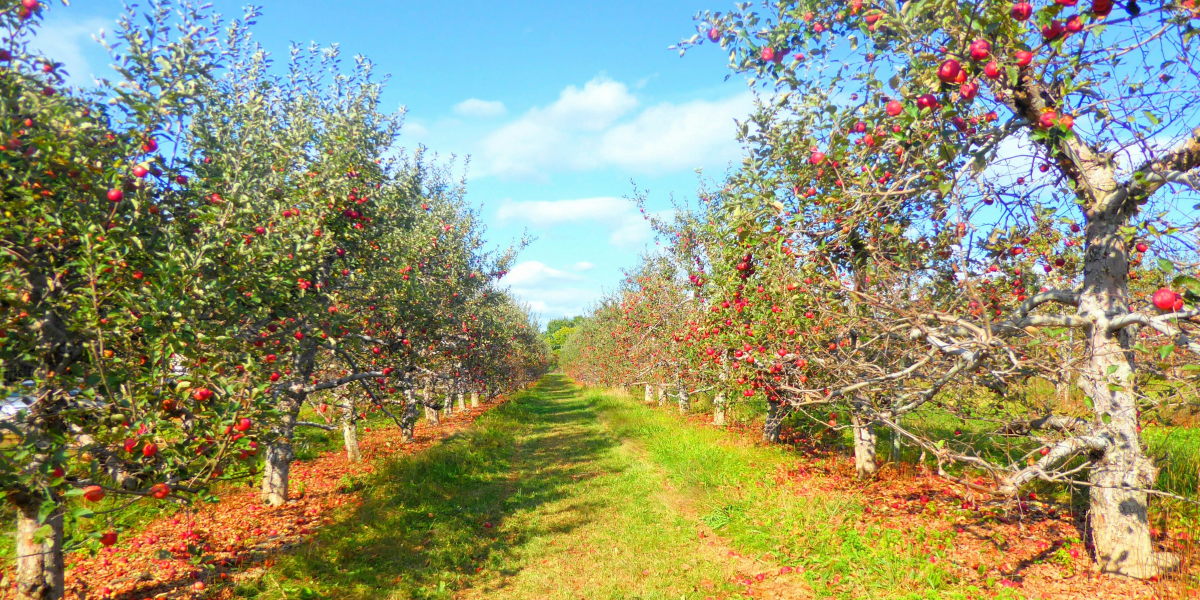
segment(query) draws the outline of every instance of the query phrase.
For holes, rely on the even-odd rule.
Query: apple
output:
[[[897,100],[892,100],[887,103],[885,111],[888,115],[893,117],[897,116],[903,112],[903,107],[902,103]]]
[[[53,478],[59,478],[64,477],[65,473],[62,467],[56,467],[51,474]]]
[[[176,183],[180,185],[186,185],[188,182],[188,177],[184,175],[177,175],[175,179]]]
[[[299,331],[296,331],[293,336],[297,341],[303,340],[304,336],[303,332]]]
[[[1070,115],[1063,115],[1059,118],[1058,123],[1059,125],[1066,129],[1071,129],[1073,126],[1073,117]]]
[[[158,147],[157,141],[151,137],[146,140],[142,147],[144,152],[149,153],[157,151]]]
[[[1091,11],[1098,18],[1103,18],[1107,16],[1111,13],[1114,4],[1113,0],[1092,0]]]
[[[270,381],[272,382],[276,382],[280,379],[281,375],[277,372],[272,372],[269,377]]]
[[[711,42],[716,42],[720,39],[721,35],[720,31],[714,27],[709,30],[707,34],[708,38]]]
[[[147,443],[143,448],[142,452],[144,457],[149,458],[154,456],[157,452],[158,448],[157,444],[153,443]]]
[[[1048,41],[1056,39],[1060,37],[1064,31],[1064,27],[1061,21],[1053,20],[1049,24],[1042,27],[1042,34],[1044,39]]]
[[[1147,252],[1148,248],[1148,245],[1144,243],[1138,243],[1136,246],[1137,251],[1143,253]]]
[[[938,107],[938,103],[936,97],[931,94],[925,94],[917,97],[916,102],[919,109],[934,109]]]
[[[1152,301],[1154,306],[1160,310],[1165,311],[1174,309],[1179,296],[1177,293],[1167,288],[1161,288],[1153,294]]]
[[[984,60],[988,58],[990,52],[991,46],[989,42],[983,39],[977,39],[970,44],[969,49],[970,55],[973,60]]]
[[[776,52],[773,48],[769,47],[764,47],[760,52],[760,56],[763,61],[774,61],[776,57]]]
[[[122,200],[124,193],[119,189],[110,189],[107,193],[107,198],[112,202],[118,202]]]
[[[825,158],[825,153],[818,151],[813,151],[810,157],[810,163],[814,165],[820,164]]]
[[[105,496],[105,491],[100,486],[92,485],[84,488],[83,495],[84,499],[90,502],[100,502]]]
[[[206,388],[199,388],[194,391],[192,395],[195,400],[203,402],[209,400],[214,395],[213,391]]]
[[[112,546],[117,543],[118,539],[118,533],[110,531],[100,536],[100,543],[107,547]]]
[[[999,78],[1001,74],[1000,66],[994,61],[990,61],[985,65],[984,69],[984,73],[986,77],[993,80]]]
[[[1034,56],[1033,52],[1025,51],[1018,51],[1014,53],[1017,59],[1017,63],[1019,67],[1023,67],[1027,66],[1031,63]]]
[[[171,492],[169,485],[162,483],[158,483],[150,488],[150,492],[153,497],[160,500],[166,498]]]
[[[1013,5],[1011,9],[1011,14],[1014,19],[1022,22],[1027,20],[1031,17],[1033,9],[1031,4],[1023,0],[1021,0]]]
[[[234,427],[234,429],[240,432],[244,432],[248,430],[252,427],[252,423],[251,419],[247,418],[241,418],[238,422]]]
[[[961,98],[967,101],[970,101],[974,99],[978,93],[979,87],[978,83],[974,82],[963,83],[960,89],[960,94]]]
[[[960,63],[954,59],[946,59],[940,66],[937,74],[939,79],[944,83],[954,83],[956,79],[962,71]]]
[[[140,178],[145,178],[149,172],[147,168],[141,165],[136,165],[132,171],[135,177]]]
[[[1068,18],[1065,24],[1065,30],[1071,34],[1079,33],[1083,28],[1083,23],[1079,15],[1073,15]]]
[[[1047,110],[1041,114],[1038,122],[1041,127],[1045,128],[1049,128],[1054,126],[1058,118],[1058,116],[1056,112],[1052,110]]]

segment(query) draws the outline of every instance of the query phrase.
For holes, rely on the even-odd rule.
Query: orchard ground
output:
[[[309,598],[867,598],[1140,598],[1188,596],[1180,581],[1140,582],[1091,574],[1089,556],[1068,508],[1032,501],[1017,507],[984,503],[934,477],[886,469],[878,481],[864,486],[852,479],[853,465],[838,456],[754,443],[758,429],[747,423],[717,430],[700,414],[685,416],[651,407],[622,392],[580,388],[561,375],[551,375],[510,401],[461,414],[436,429],[422,422],[412,451],[395,454],[394,428],[377,421],[363,438],[368,463],[352,469],[331,440],[310,439],[296,471],[301,485],[287,507],[259,508],[253,494],[227,490],[221,503],[191,516],[183,513],[130,527],[123,549],[94,559],[70,559],[75,589],[95,598],[105,586],[127,591],[118,597]],[[188,544],[227,560],[215,571],[204,571],[205,590],[196,591],[187,564]],[[159,545],[183,560],[168,568],[153,559]],[[1195,554],[1189,540],[1176,540],[1185,553]],[[144,573],[168,585],[151,586]]]

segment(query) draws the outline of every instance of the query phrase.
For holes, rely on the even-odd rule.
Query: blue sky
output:
[[[667,47],[693,32],[691,16],[703,8],[727,9],[725,0],[687,0],[574,2],[385,2],[361,0],[260,0],[264,12],[255,29],[258,41],[279,58],[284,56],[290,42],[339,43],[345,56],[365,54],[391,79],[385,99],[388,108],[407,107],[404,146],[424,144],[444,158],[470,156],[467,197],[482,208],[491,240],[503,244],[527,231],[537,238],[505,281],[545,319],[582,313],[603,290],[615,287],[622,267],[633,267],[640,252],[653,243],[649,229],[627,197],[636,186],[649,192],[651,210],[668,210],[670,196],[694,198],[700,167],[707,177],[719,177],[740,158],[732,121],[750,113],[752,98],[741,77],[726,80],[725,54],[708,46],[681,58]],[[75,83],[85,84],[108,70],[108,58],[91,37],[102,28],[110,31],[123,3],[116,0],[92,0],[50,10],[38,42],[48,55],[67,64]],[[241,2],[215,1],[215,10],[227,16],[241,16]]]

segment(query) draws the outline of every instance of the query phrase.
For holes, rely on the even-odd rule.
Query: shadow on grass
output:
[[[381,463],[366,482],[361,505],[329,527],[296,554],[280,558],[276,572],[283,580],[262,581],[235,590],[240,596],[332,598],[448,598],[454,591],[466,589],[482,571],[512,575],[521,569],[521,548],[535,537],[564,533],[602,516],[600,507],[583,498],[573,502],[554,518],[538,520],[539,525],[510,517],[571,496],[569,487],[578,480],[595,476],[599,461],[616,442],[596,427],[596,415],[563,376],[548,376],[535,388],[482,416],[474,427],[418,455],[401,457]]]

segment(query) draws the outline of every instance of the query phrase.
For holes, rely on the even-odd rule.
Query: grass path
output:
[[[923,530],[864,529],[855,517],[862,511],[851,496],[822,493],[819,478],[804,478],[811,491],[778,480],[796,458],[778,450],[741,443],[718,431],[680,425],[667,414],[594,391],[584,392],[560,376],[548,376],[532,390],[480,417],[473,428],[421,454],[379,463],[360,504],[335,516],[315,540],[233,591],[236,596],[265,598],[656,599],[755,598],[964,598],[981,592],[957,582],[936,558],[950,542]],[[982,595],[1006,597],[1010,591],[991,589]]]

